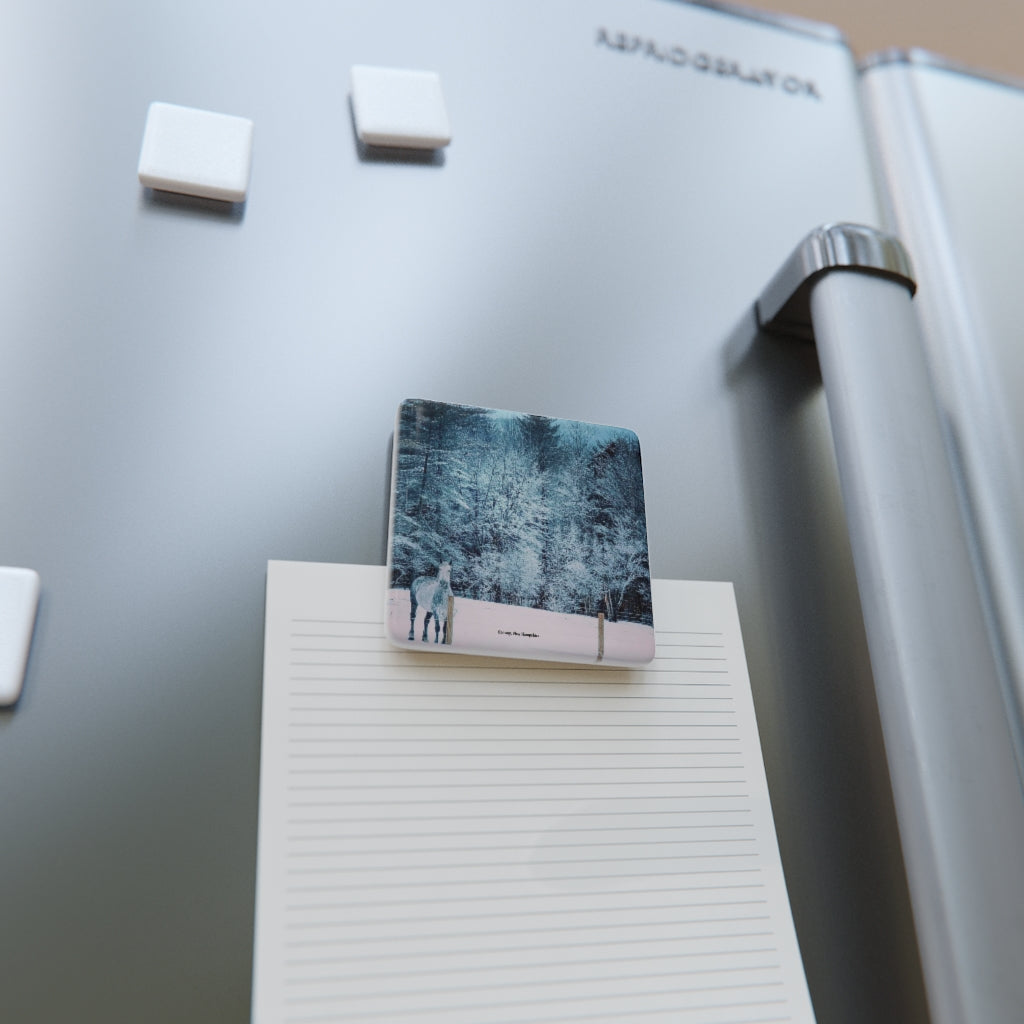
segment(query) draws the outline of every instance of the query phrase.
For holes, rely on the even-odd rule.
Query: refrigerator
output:
[[[734,582],[783,867],[810,992],[819,1022],[1018,1020],[1024,996],[1018,964],[1024,941],[1016,608],[1020,413],[1013,405],[1016,237],[1019,89],[919,56],[890,54],[859,70],[839,30],[798,19],[680,0],[568,0],[500,6],[469,3],[128,4],[14,3],[6,9],[0,114],[2,391],[0,564],[36,569],[43,583],[22,697],[0,715],[1,1015],[16,1021],[239,1021],[250,1017],[265,585],[267,559],[384,564],[391,435],[399,401],[416,397],[620,425],[636,431],[643,449],[651,574],[660,577]],[[959,544],[953,592],[965,602],[986,665],[954,679],[937,656],[904,685],[899,643],[882,629],[895,608],[928,629],[930,589],[870,561],[934,518],[930,491],[897,498],[897,526],[848,462],[864,453],[885,468],[888,443],[862,390],[836,397],[837,362],[821,363],[818,348],[861,361],[859,381],[877,375],[903,439],[918,419],[938,432],[921,443],[954,500],[940,516]],[[243,203],[182,196],[141,185],[137,171],[147,110],[154,101],[240,116],[254,122],[251,176]],[[817,346],[767,330],[757,299],[813,231],[832,224],[858,224],[904,243],[917,287],[877,301],[875,272],[815,273],[810,305]],[[367,147],[356,137],[349,80],[354,65],[437,72],[451,124],[451,145],[417,154]],[[913,355],[894,370],[884,355],[888,342]]]

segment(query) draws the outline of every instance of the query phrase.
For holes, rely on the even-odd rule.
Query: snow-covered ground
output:
[[[434,623],[430,622],[427,644],[422,643],[424,611],[422,607],[417,610],[414,642],[408,642],[410,605],[409,591],[405,589],[390,589],[387,598],[386,618],[390,640],[403,646],[453,652],[587,663],[598,663],[599,626],[597,618],[518,607],[455,597],[452,645],[447,648],[434,644]],[[604,654],[602,664],[633,665],[646,663],[655,656],[654,628],[640,624],[605,621],[604,626]]]

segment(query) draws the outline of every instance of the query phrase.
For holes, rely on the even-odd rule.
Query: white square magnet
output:
[[[21,693],[35,623],[40,587],[39,575],[31,569],[0,567],[0,707],[15,704]]]
[[[253,122],[245,118],[154,101],[149,107],[138,168],[139,181],[147,187],[189,195],[232,202],[243,202],[247,195],[251,166]]]
[[[366,145],[438,150],[451,142],[451,130],[439,76],[433,72],[356,65],[351,68],[352,103],[358,139]]]

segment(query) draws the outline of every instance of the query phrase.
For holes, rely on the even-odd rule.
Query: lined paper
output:
[[[700,1024],[771,1024],[813,1021],[779,858],[731,584],[654,581],[657,659],[642,670],[573,666],[400,650],[386,643],[383,623],[385,568],[271,561],[268,565],[253,1003],[255,1023],[442,1022],[451,1024],[630,1021]]]

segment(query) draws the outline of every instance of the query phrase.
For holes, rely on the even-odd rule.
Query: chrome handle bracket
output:
[[[820,226],[806,236],[770,281],[755,303],[758,326],[764,332],[811,342],[815,340],[810,304],[810,292],[821,275],[837,270],[851,271],[888,278],[904,284],[913,296],[917,290],[910,259],[902,244],[897,238],[870,227],[846,223],[837,223]]]

